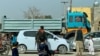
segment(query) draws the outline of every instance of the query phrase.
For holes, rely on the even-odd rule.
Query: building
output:
[[[95,31],[98,31],[98,27],[100,27],[100,26],[98,26],[100,19],[100,7],[94,7],[94,26],[93,24]]]

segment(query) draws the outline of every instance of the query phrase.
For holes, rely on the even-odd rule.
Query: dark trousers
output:
[[[48,56],[50,55],[39,54],[39,56]]]

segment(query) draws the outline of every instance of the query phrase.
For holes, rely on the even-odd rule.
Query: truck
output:
[[[47,30],[48,30],[52,32],[61,32],[62,28],[62,18],[54,19],[7,19],[3,18],[2,20],[1,18],[0,28],[0,32],[19,32],[20,30],[29,29],[39,29],[40,26],[44,26],[46,31]],[[82,30],[85,35],[86,33],[90,32],[91,29],[90,24],[90,23],[87,19],[87,14],[84,12],[67,12],[65,20],[66,20],[65,25],[65,29],[66,27],[65,31],[67,31],[67,33],[71,32],[71,31],[79,29],[78,28],[78,27],[82,27]]]

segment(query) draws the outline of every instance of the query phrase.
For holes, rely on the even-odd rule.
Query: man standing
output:
[[[81,27],[76,31],[75,35],[76,45],[76,50],[77,54],[75,55],[79,56],[82,56],[83,48],[84,50],[83,43],[84,39],[83,38],[82,28]]]
[[[98,31],[100,31],[100,20],[98,23]]]
[[[66,29],[66,22],[64,17],[62,20],[62,26],[61,33],[63,36],[64,38],[66,33],[67,32]]]
[[[40,40],[40,39],[44,39],[44,41],[47,41],[46,35],[44,30],[44,26],[40,26],[40,28],[37,33],[36,36],[35,41],[36,39],[37,47],[37,51],[39,46],[39,45],[41,41]]]

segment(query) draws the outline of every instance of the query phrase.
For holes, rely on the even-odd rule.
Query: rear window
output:
[[[95,37],[98,38],[99,37],[100,39],[100,32],[95,32]]]
[[[25,33],[24,31],[24,36],[31,37],[35,37],[37,33],[37,31],[26,31]]]

